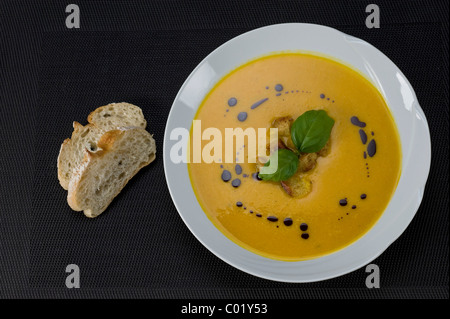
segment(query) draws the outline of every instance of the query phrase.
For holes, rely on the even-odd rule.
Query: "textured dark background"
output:
[[[448,298],[448,217],[449,201],[448,184],[449,128],[448,1],[376,1],[381,11],[381,29],[367,29],[365,23],[367,1],[77,1],[1,1],[0,10],[0,177],[0,298],[278,298]],[[341,277],[317,283],[289,284],[267,281],[236,270],[213,255],[196,240],[183,223],[172,202],[165,181],[162,159],[163,132],[171,104],[184,80],[201,60],[219,45],[244,32],[266,25],[287,22],[303,22],[327,25],[367,41],[381,50],[400,68],[413,86],[430,125],[433,152],[431,170],[422,205],[405,233],[374,261],[381,270],[381,289],[365,288],[366,273],[363,268]],[[85,124],[88,113],[98,106],[125,100],[141,107],[157,142],[158,159],[136,176],[102,216],[92,220],[70,210],[66,202],[66,192],[59,186],[56,174],[56,160],[61,142],[71,134],[73,119]],[[67,29],[65,7],[70,3],[78,3],[81,13],[81,29]],[[81,289],[67,289],[65,267],[73,262],[81,268]]]

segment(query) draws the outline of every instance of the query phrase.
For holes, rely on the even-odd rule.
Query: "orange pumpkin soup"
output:
[[[306,112],[312,110],[323,110],[335,121],[330,135],[327,155],[316,157],[313,167],[301,175],[311,187],[304,196],[292,196],[280,182],[260,180],[257,165],[249,160],[247,140],[241,145],[234,145],[235,163],[226,163],[223,158],[213,163],[189,163],[188,168],[192,185],[198,200],[205,213],[218,229],[237,244],[257,254],[278,260],[293,261],[315,258],[337,251],[349,245],[365,234],[383,214],[396,188],[401,169],[401,150],[399,136],[393,119],[381,94],[365,77],[347,66],[327,58],[309,54],[281,53],[257,59],[238,68],[223,78],[209,93],[200,106],[195,119],[200,120],[202,128],[214,127],[225,135],[225,128],[270,128],[275,119],[288,117],[294,120]],[[203,147],[210,141],[202,141]]]

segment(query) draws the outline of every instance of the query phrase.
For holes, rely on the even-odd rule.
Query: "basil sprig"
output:
[[[295,120],[291,127],[291,138],[298,151],[304,153],[313,153],[317,152],[324,147],[330,137],[331,131],[335,121],[327,115],[326,111],[322,110],[311,110],[304,113]]]
[[[260,178],[266,181],[285,181],[295,174],[298,167],[299,153],[312,153],[320,151],[326,144],[330,136],[335,121],[327,115],[326,111],[322,110],[311,110],[304,113],[295,120],[291,127],[291,138],[298,152],[294,152],[287,149],[279,149],[271,155],[268,162],[264,166],[266,167],[270,165],[271,160],[274,161],[274,156],[278,157],[277,169],[274,173],[266,174],[261,172],[258,174]]]
[[[264,180],[279,181],[283,181],[288,179],[297,171],[298,165],[298,158],[296,154],[289,150],[285,149],[279,149],[273,153],[263,167],[267,167],[277,158],[278,164],[277,168],[275,172],[271,174],[265,174],[261,172],[258,174],[260,178]]]

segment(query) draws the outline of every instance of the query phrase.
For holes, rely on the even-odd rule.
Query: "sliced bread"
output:
[[[142,111],[139,107],[129,103],[121,102],[123,103],[112,103],[98,108],[89,114],[88,119],[89,124],[84,126],[77,122],[73,123],[74,130],[70,139],[66,139],[61,146],[57,162],[58,170],[58,178],[62,187],[67,190],[69,182],[72,176],[73,171],[81,162],[83,158],[85,149],[94,152],[98,151],[97,143],[102,134],[108,131],[123,127],[139,127],[145,129],[147,124]]]
[[[132,127],[146,128],[147,123],[145,119],[142,111],[139,107],[129,103],[121,102],[123,103],[112,103],[98,108],[89,114],[88,118],[88,122],[96,125],[105,131],[109,131],[118,127]]]
[[[61,146],[57,162],[58,176],[59,181],[62,187],[67,190],[73,171],[81,162],[84,156],[85,149],[87,149],[91,152],[97,152],[98,150],[97,142],[103,133],[103,131],[93,124],[89,124],[84,126],[77,122],[73,122],[73,127],[74,129],[71,138],[65,139]]]
[[[103,134],[97,144],[99,149],[96,153],[85,149],[83,160],[74,172],[68,187],[68,203],[71,208],[76,211],[83,211],[87,217],[95,217],[99,215],[108,207],[111,202],[120,192],[131,178],[143,167],[149,164],[155,159],[156,147],[154,139],[146,130],[139,128],[123,128],[125,129],[112,130]]]

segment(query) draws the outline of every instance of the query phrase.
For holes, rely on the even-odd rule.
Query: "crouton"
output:
[[[271,147],[270,143],[267,143],[266,146],[266,154],[271,154],[279,149],[287,149],[286,145],[284,143],[281,139],[278,139],[278,144],[271,148]]]
[[[312,189],[312,184],[310,180],[304,176],[300,174],[296,173],[290,178],[286,181],[282,181],[281,184],[282,188],[284,189],[287,194],[293,197],[303,197],[310,193]]]
[[[306,172],[312,169],[316,166],[318,155],[317,153],[305,153],[299,156],[298,170],[301,172]]]
[[[286,117],[283,117],[275,118],[272,122],[271,128],[278,128],[278,135],[281,136],[290,136],[290,128],[293,121],[292,117],[284,116]]]
[[[278,149],[287,149],[286,145],[284,143],[280,138],[278,141]]]
[[[330,151],[331,147],[331,137],[330,137],[325,145],[322,149],[317,152],[318,155],[322,157],[324,157],[328,155]]]
[[[278,130],[278,136],[279,138],[283,143],[285,147],[290,149],[295,151],[295,147],[292,141],[291,136],[291,131],[290,129],[293,122],[293,121],[292,117],[286,116],[282,117],[276,118],[272,121],[271,127],[273,128],[277,128]]]

